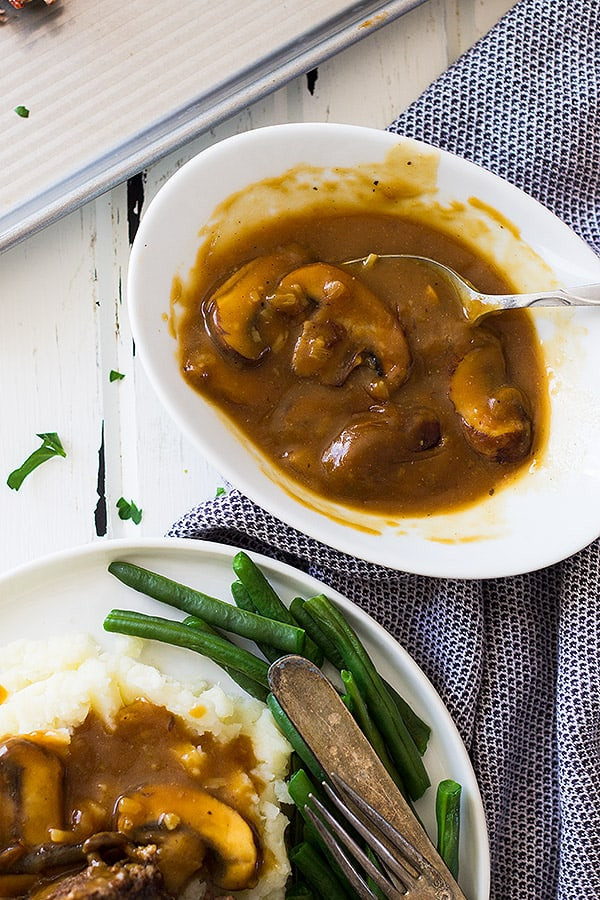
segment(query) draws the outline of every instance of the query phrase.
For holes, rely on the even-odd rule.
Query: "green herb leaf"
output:
[[[27,476],[36,468],[46,461],[56,456],[66,457],[66,453],[63,447],[60,439],[57,433],[42,433],[37,435],[42,441],[42,445],[27,458],[20,467],[10,473],[7,480],[7,484],[11,489],[18,490]]]
[[[226,490],[224,487],[220,486],[216,489],[215,497],[217,498],[222,496],[226,494]]]
[[[122,496],[116,503],[120,519],[125,520],[131,519],[136,525],[140,524],[142,517],[142,510],[138,508],[133,501],[128,502]]]
[[[24,118],[28,118],[30,113],[29,109],[23,105],[19,105],[14,108],[14,112],[19,116]]]
[[[125,378],[124,374],[120,372],[115,370],[111,370],[109,376],[109,381],[112,382],[124,379]]]

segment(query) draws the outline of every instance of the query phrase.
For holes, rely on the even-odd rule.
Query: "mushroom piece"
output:
[[[411,361],[411,356],[404,332],[398,319],[366,285],[347,271],[330,264],[318,262],[295,269],[281,279],[271,302],[282,296],[296,297],[301,301],[311,300],[317,307],[306,320],[295,345],[292,364],[294,372],[300,377],[315,376],[324,384],[342,385],[354,368],[365,364],[374,368],[390,393],[407,379]]]
[[[97,862],[110,863],[132,854],[136,849],[125,835],[117,832],[96,832],[84,841],[77,843],[59,843],[51,842],[33,846],[17,843],[0,851],[0,874],[21,875],[38,875],[42,873],[49,874],[55,869],[75,868],[88,863]]]
[[[42,844],[49,839],[50,829],[62,827],[63,813],[63,764],[56,754],[42,745],[25,738],[10,738],[0,745],[0,835],[4,847],[15,841],[32,846]]]
[[[26,875],[0,874],[0,897],[4,900],[7,898],[21,898],[31,896],[30,891],[36,883],[37,876],[33,875]]]
[[[349,422],[328,446],[322,455],[322,463],[330,475],[355,480],[371,479],[379,472],[388,470],[391,466],[414,459],[418,455],[439,445],[441,438],[441,429],[439,421],[435,413],[427,409],[398,410],[395,406],[376,407],[352,417]]]
[[[226,280],[204,303],[203,312],[208,331],[225,350],[234,352],[249,361],[258,361],[276,339],[280,339],[284,320],[276,314],[281,311],[292,314],[298,311],[299,299],[295,297],[281,298],[281,302],[274,306],[267,303],[267,297],[273,294],[280,279],[293,268],[306,261],[306,256],[300,248],[293,246],[270,255],[258,257],[243,266]]]
[[[17,844],[0,853],[0,873],[14,875],[33,875],[49,872],[53,869],[65,867],[76,867],[87,862],[88,857],[81,843],[74,844],[47,843],[29,847],[22,844]]]
[[[461,418],[466,440],[477,453],[492,461],[503,463],[513,463],[524,459],[530,451],[533,434],[532,422],[526,398],[520,389],[509,381],[506,369],[506,361],[499,341],[491,336],[489,341],[469,351],[459,363],[451,379],[450,388],[450,397],[457,413]]]
[[[200,839],[201,844],[212,849],[218,858],[212,877],[218,886],[227,890],[241,890],[255,885],[259,861],[259,853],[252,828],[236,810],[202,790],[169,785],[156,785],[141,788],[133,794],[120,798],[115,811],[115,827],[133,841],[146,843],[149,831],[159,847],[162,868],[169,887],[169,865],[163,866],[163,857],[171,853],[175,870],[192,866],[189,877],[198,872],[204,862],[202,853],[189,860],[189,844],[186,840],[186,832]]]

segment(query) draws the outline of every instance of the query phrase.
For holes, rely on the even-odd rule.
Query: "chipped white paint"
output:
[[[105,437],[107,537],[162,535],[176,518],[200,500],[213,496],[221,480],[160,408],[133,352],[124,293],[128,257],[127,192],[124,184],[0,256],[0,572],[48,553],[97,539],[95,525],[99,452],[103,425]],[[463,51],[485,33],[513,4],[513,0],[431,0],[320,66],[312,95],[303,76],[152,167],[145,183],[146,203],[179,166],[205,146],[240,130],[289,121],[333,121],[383,128]],[[6,477],[39,443],[35,433],[58,431],[69,456],[43,464],[16,493],[6,486]],[[119,520],[115,503],[122,495],[144,509],[140,526]],[[111,368],[126,374],[122,381],[108,382]]]

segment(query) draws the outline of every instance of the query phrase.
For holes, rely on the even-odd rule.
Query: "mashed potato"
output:
[[[0,739],[42,731],[65,734],[82,723],[91,711],[109,723],[121,708],[143,698],[174,713],[199,735],[208,733],[221,742],[228,742],[243,734],[251,739],[256,766],[252,771],[253,781],[264,785],[254,796],[254,818],[258,825],[261,843],[269,861],[256,888],[237,892],[236,897],[282,898],[290,868],[283,843],[287,820],[280,808],[280,803],[289,801],[284,781],[288,768],[290,747],[278,730],[268,709],[256,699],[228,695],[219,685],[183,684],[140,660],[142,641],[115,636],[112,651],[103,650],[90,636],[78,634],[44,641],[18,641],[0,649]]]

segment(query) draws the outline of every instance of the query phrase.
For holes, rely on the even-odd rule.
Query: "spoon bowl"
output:
[[[543,292],[508,294],[486,294],[478,291],[465,279],[451,268],[431,258],[408,254],[378,254],[372,253],[366,256],[343,261],[341,265],[359,265],[365,268],[372,268],[381,260],[412,260],[419,264],[427,267],[445,279],[454,289],[461,304],[466,318],[471,322],[475,323],[485,316],[511,309],[529,308],[537,305],[546,306],[600,306],[600,284],[596,283],[583,285],[569,291],[558,289]]]

